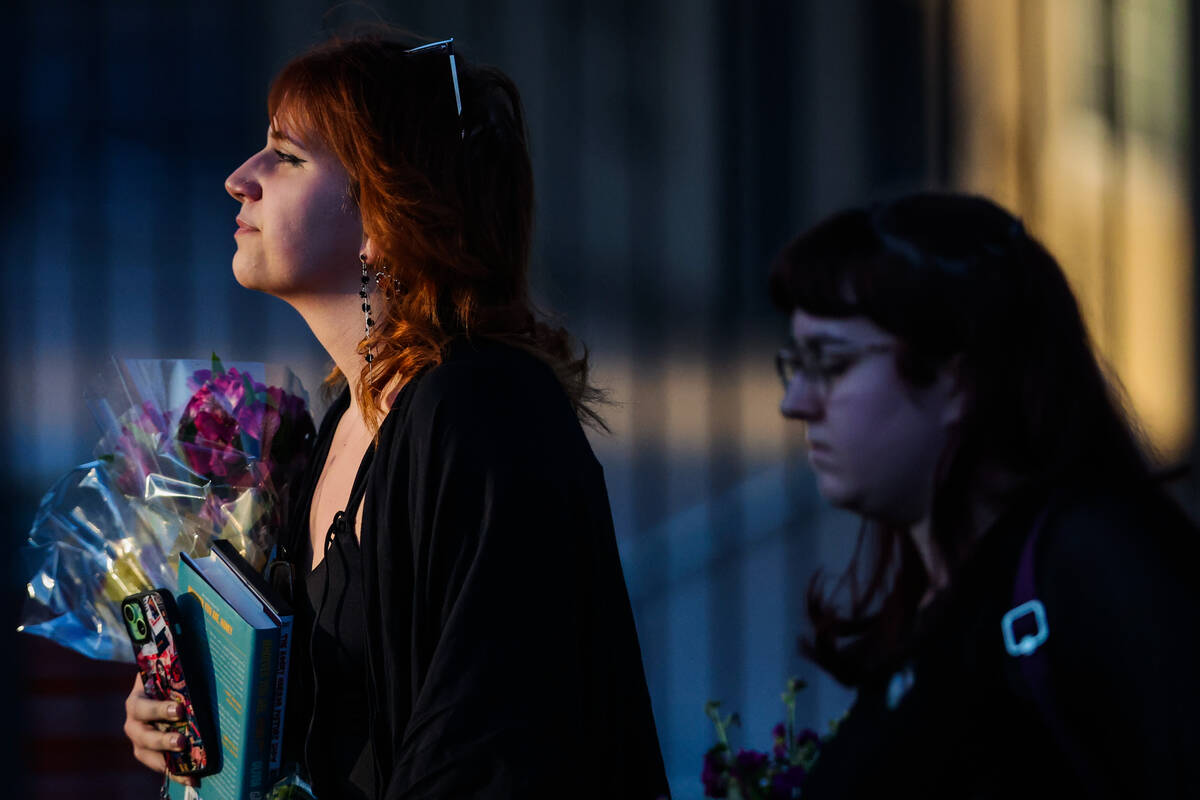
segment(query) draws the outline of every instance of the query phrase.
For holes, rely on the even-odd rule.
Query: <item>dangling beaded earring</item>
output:
[[[400,293],[400,289],[401,285],[399,280],[394,278],[389,281],[385,272],[381,271],[376,273],[375,279],[377,287],[382,291],[385,298],[390,300],[391,298]]]
[[[359,295],[362,301],[361,306],[364,313],[365,323],[365,336],[368,342],[367,352],[365,358],[368,365],[372,364],[373,356],[369,341],[374,322],[371,316],[371,310],[368,298],[369,277],[367,255],[360,252],[361,274],[361,281]]]

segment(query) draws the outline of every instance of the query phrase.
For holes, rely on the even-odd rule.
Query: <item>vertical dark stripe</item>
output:
[[[743,94],[750,101],[742,114],[754,123],[747,132],[752,159],[748,165],[753,171],[744,192],[747,212],[743,239],[747,245],[742,266],[745,322],[755,323],[769,335],[775,331],[777,318],[766,293],[766,266],[775,253],[793,234],[790,210],[801,191],[788,180],[793,173],[793,154],[805,144],[803,127],[793,125],[795,113],[791,103],[797,78],[790,56],[794,46],[791,36],[795,6],[793,0],[757,0],[749,25],[748,60],[749,76]],[[770,353],[750,352],[752,370],[769,363]]]
[[[924,58],[921,49],[925,27],[922,10],[913,3],[877,2],[863,4],[870,12],[861,23],[866,45],[863,49],[867,94],[866,112],[863,117],[867,127],[863,141],[867,147],[865,158],[870,168],[868,176],[872,185],[896,190],[922,185],[928,176],[926,138],[927,119],[926,106],[932,99],[925,93]]]
[[[1186,124],[1188,140],[1189,190],[1192,225],[1192,297],[1193,421],[1193,433],[1191,459],[1191,486],[1190,509],[1194,518],[1200,518],[1200,366],[1200,283],[1200,159],[1195,155],[1200,153],[1200,11],[1195,3],[1186,3],[1181,12],[1185,18],[1188,61],[1188,112]]]
[[[645,537],[645,533],[665,518],[669,462],[665,437],[667,411],[663,389],[666,371],[667,333],[667,302],[662,275],[663,243],[661,97],[665,90],[660,32],[662,25],[657,4],[623,0],[621,26],[616,29],[617,41],[625,42],[624,121],[624,146],[629,168],[628,222],[630,251],[627,280],[633,371],[633,517],[638,534],[637,559],[653,586],[665,581],[669,554],[667,536]],[[671,679],[664,662],[649,665],[648,678],[654,696],[668,697]],[[650,635],[667,642],[670,621],[664,616],[650,621]],[[660,731],[663,748],[669,750],[670,731]]]
[[[810,662],[801,659],[800,639],[811,631],[805,611],[809,578],[817,568],[826,566],[818,562],[820,551],[820,529],[819,500],[815,501],[812,474],[807,465],[804,453],[798,450],[785,456],[782,490],[788,499],[783,535],[788,578],[783,618],[787,628],[780,633],[782,640],[790,644],[791,663],[799,665],[793,674],[806,680],[810,685],[815,683],[819,669]],[[815,687],[798,695],[796,717],[801,726],[810,726],[823,732],[818,715],[818,695]]]
[[[80,46],[72,53],[75,60],[71,101],[56,122],[65,129],[76,128],[70,139],[70,151],[74,166],[74,188],[59,187],[59,191],[71,191],[72,207],[66,229],[70,238],[66,268],[72,274],[70,303],[72,368],[75,374],[75,387],[80,388],[93,381],[98,366],[111,350],[111,320],[114,311],[108,303],[112,267],[110,231],[103,211],[107,198],[103,183],[107,161],[111,156],[111,133],[108,129],[107,85],[108,69],[106,45],[110,42],[104,4],[77,7],[74,22],[78,27]],[[92,425],[83,413],[72,414],[71,441],[94,440]],[[82,398],[72,398],[72,408],[82,412]],[[72,126],[67,120],[77,114],[79,126]]]
[[[784,243],[795,235],[796,210],[803,204],[803,187],[792,184],[797,159],[808,143],[804,126],[796,123],[806,117],[794,104],[801,75],[793,65],[802,50],[792,38],[800,11],[792,0],[757,0],[748,23],[747,58],[742,94],[748,105],[740,113],[754,122],[747,130],[742,149],[750,153],[742,191],[746,209],[741,230],[730,233],[743,241],[740,268],[742,295],[735,324],[744,336],[726,356],[728,365],[751,381],[771,369],[771,355],[788,323],[770,303],[766,289],[767,265]],[[734,625],[743,641],[737,649],[736,670],[730,677],[740,685],[750,684],[758,689],[754,696],[741,699],[750,707],[760,706],[762,699],[782,690],[775,676],[747,676],[745,663],[748,644],[743,633],[750,600],[743,600],[736,610],[739,617],[721,621],[724,635],[731,635]],[[738,416],[715,422],[734,427],[725,434],[729,440],[722,448],[730,462],[727,475],[714,474],[720,485],[748,480],[744,436],[736,421],[742,418],[740,391],[728,411]],[[814,542],[795,529],[779,531],[788,576],[803,576]],[[798,634],[792,614],[797,586],[787,585],[776,632],[779,642],[791,641]],[[747,548],[743,518],[720,521],[733,540],[724,544]],[[761,397],[753,400],[755,415],[774,413],[775,397]],[[736,579],[729,588],[745,593],[756,581],[755,576]],[[737,560],[749,564],[758,561],[744,548]],[[803,496],[788,491],[795,483],[778,487],[789,499]],[[811,697],[800,696],[801,710]]]
[[[1046,70],[1045,35],[1045,6],[1040,0],[1021,0],[1017,5],[1018,57],[1018,119],[1016,156],[1018,184],[1018,206],[1022,215],[1035,222],[1040,219],[1040,207],[1039,164],[1044,134]]]
[[[539,127],[544,131],[542,138],[533,143],[535,151],[541,154],[544,174],[550,182],[538,187],[540,219],[537,224],[544,247],[547,291],[571,321],[586,318],[595,310],[586,308],[586,273],[582,248],[582,141],[583,87],[582,0],[551,3],[556,13],[542,30],[548,68],[543,73],[544,114],[548,116]]]
[[[0,55],[0,71],[5,75],[18,77],[2,113],[5,122],[0,127],[0,163],[13,191],[4,192],[0,207],[5,231],[3,273],[5,321],[0,327],[0,345],[7,361],[8,390],[0,394],[0,457],[5,461],[0,470],[0,502],[6,510],[0,531],[7,543],[20,542],[36,501],[28,486],[29,478],[21,475],[12,435],[17,419],[13,397],[19,391],[28,397],[34,366],[32,362],[32,309],[22,289],[31,280],[52,280],[31,250],[37,193],[33,180],[37,136],[17,120],[29,111],[27,92],[37,90],[32,84],[33,54],[28,42],[31,23],[28,0],[6,9],[5,20],[9,30],[26,34],[13,37]],[[11,657],[0,660],[0,705],[15,715],[16,724],[5,725],[0,737],[0,773],[5,776],[5,790],[13,797],[28,796],[24,765],[28,763],[28,738],[25,733],[29,716],[29,698],[19,691],[26,665]],[[11,544],[0,553],[0,573],[4,588],[0,595],[3,611],[0,644],[8,654],[18,653],[16,626],[22,595],[23,576],[14,580],[20,569]],[[23,385],[11,380],[23,376]]]
[[[239,20],[237,26],[230,26],[220,33],[239,55],[232,67],[222,67],[228,83],[214,82],[212,70],[218,60],[202,56],[206,36],[188,36],[185,64],[205,63],[205,70],[191,70],[189,80],[193,91],[212,91],[212,102],[227,103],[234,97],[228,87],[238,86],[248,111],[252,135],[248,142],[233,143],[234,151],[224,164],[210,157],[194,162],[185,178],[189,190],[201,205],[207,228],[184,227],[178,243],[180,251],[193,253],[191,265],[199,285],[213,287],[205,291],[210,303],[223,304],[229,309],[227,330],[213,330],[203,323],[213,309],[192,303],[192,331],[207,331],[211,341],[200,341],[190,349],[201,359],[214,347],[226,359],[263,360],[262,340],[271,336],[264,328],[268,321],[280,318],[269,310],[280,301],[241,288],[231,276],[232,223],[238,207],[225,193],[222,184],[224,177],[257,148],[265,135],[267,90],[277,68],[300,52],[308,43],[287,42],[282,45],[293,52],[276,53],[257,45],[261,35],[269,26],[265,4],[232,4],[227,17]],[[193,125],[186,135],[190,150],[202,153],[211,140],[230,142],[229,133],[207,135]],[[354,280],[356,265],[352,262],[346,265],[348,282]]]
[[[34,104],[30,95],[38,92],[39,56],[30,45],[30,33],[35,27],[28,1],[9,10],[5,19],[11,30],[24,32],[0,52],[0,67],[5,75],[19,76],[10,89],[12,95],[1,111],[5,123],[0,128],[0,160],[9,190],[2,194],[4,241],[4,257],[0,267],[4,278],[3,323],[0,327],[6,369],[4,375],[10,390],[0,393],[0,418],[6,422],[0,429],[0,459],[0,497],[8,500],[2,526],[9,542],[16,541],[28,519],[15,519],[12,510],[32,510],[32,502],[23,502],[32,488],[21,464],[25,454],[17,452],[13,430],[27,411],[36,375],[34,331],[36,308],[30,301],[29,290],[35,283],[65,279],[35,253],[38,196],[46,188],[39,186],[36,175],[38,144],[45,140],[30,122]],[[11,547],[0,558],[7,578]]]
[[[498,64],[507,74],[509,70],[505,56],[505,42],[500,34],[503,29],[503,22],[511,12],[499,0],[465,0],[465,9],[466,25],[464,33],[459,35],[465,38],[470,46],[475,58],[485,63]],[[438,37],[456,35],[453,31],[438,35]]]
[[[953,140],[954,92],[954,0],[931,0],[927,12],[930,18],[927,27],[931,34],[925,45],[930,54],[931,73],[928,77],[927,85],[932,113],[928,135],[928,149],[929,173],[935,186],[943,188],[949,187],[956,146]]]
[[[401,12],[403,16],[399,19],[399,23],[406,29],[414,33],[432,38],[439,35],[431,29],[435,22],[435,15],[431,10],[440,6],[439,0],[421,0],[423,1],[405,4]],[[453,35],[452,31],[445,35]],[[331,0],[331,7],[334,5],[333,0]]]
[[[812,478],[803,452],[796,448],[783,453],[782,485],[787,511],[781,532],[786,566],[780,640],[788,644],[786,662],[790,672],[813,683],[816,676],[812,665],[800,662],[799,639],[806,629],[805,603],[807,580],[817,562],[820,544],[812,501]],[[812,46],[816,37],[828,34],[814,26],[801,27],[801,21],[810,17],[799,3],[791,7],[790,24],[779,26],[779,34],[792,39],[780,52],[791,57],[785,64],[792,85],[787,96],[793,99],[781,148],[793,162],[786,172],[781,168],[775,175],[801,176],[802,183],[789,183],[791,214],[785,219],[781,239],[758,271],[760,291],[765,299],[767,266],[781,244],[799,234],[800,221],[811,217],[805,185],[807,176],[798,168],[815,146],[815,138],[805,121],[822,113],[812,81],[803,79],[804,52]],[[763,317],[772,320],[772,329],[763,337],[766,351],[758,354],[763,360],[763,369],[768,368],[771,347],[781,344],[787,334],[789,320],[772,307]],[[806,725],[817,719],[817,692],[815,688],[801,693],[797,700],[797,720]],[[784,446],[794,447],[794,438],[787,438]]]
[[[709,497],[718,497],[735,483],[742,471],[740,446],[741,427],[740,386],[729,377],[738,375],[744,284],[744,244],[752,222],[745,197],[755,188],[749,185],[745,167],[752,143],[746,135],[747,97],[751,75],[747,75],[748,52],[754,45],[747,41],[747,9],[736,0],[718,0],[716,6],[719,23],[714,28],[712,51],[718,61],[717,97],[719,126],[717,194],[722,199],[717,218],[725,221],[719,234],[719,258],[709,300],[709,320],[704,336],[709,374],[710,416]],[[709,655],[713,679],[710,696],[722,699],[728,709],[745,708],[741,656],[745,643],[741,622],[745,612],[741,573],[728,565],[737,563],[736,559],[718,558],[709,563],[709,613],[710,624]],[[714,554],[734,552],[741,539],[741,518],[714,518],[709,519]]]
[[[157,160],[163,171],[160,180],[149,184],[162,193],[158,198],[145,197],[145,213],[153,217],[151,249],[155,262],[151,267],[152,282],[151,295],[156,305],[153,321],[153,341],[138,349],[142,355],[187,355],[193,337],[195,308],[187,289],[191,282],[181,272],[188,262],[190,225],[180,224],[187,216],[189,186],[185,171],[198,159],[203,162],[204,148],[217,140],[210,136],[195,142],[194,125],[181,125],[180,121],[187,117],[178,107],[160,107],[158,117],[141,120],[147,128],[148,148],[159,150],[165,156]],[[147,88],[154,98],[168,98],[178,94],[179,83],[187,73],[185,58],[191,49],[172,40],[150,38],[146,46],[152,48],[157,68],[146,73]],[[195,158],[171,158],[168,149],[175,137],[183,137],[179,145]]]
[[[1100,0],[1099,27],[1101,40],[1098,44],[1101,58],[1101,92],[1100,101],[1103,119],[1107,122],[1110,158],[1102,165],[1103,183],[1101,202],[1101,217],[1104,337],[1109,360],[1117,364],[1121,363],[1122,351],[1120,301],[1121,297],[1120,274],[1125,252],[1124,219],[1124,152],[1125,144],[1124,111],[1120,90],[1120,53],[1118,45],[1118,11],[1115,0]]]

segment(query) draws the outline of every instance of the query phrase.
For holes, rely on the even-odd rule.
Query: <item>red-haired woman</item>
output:
[[[329,381],[345,387],[323,422],[298,524],[281,549],[297,571],[298,629],[284,749],[306,765],[318,798],[428,798],[659,797],[667,788],[631,610],[622,576],[602,473],[579,422],[598,422],[585,358],[575,358],[566,332],[539,322],[529,299],[528,273],[534,186],[517,87],[502,72],[457,59],[448,41],[415,48],[380,37],[335,41],[303,55],[285,67],[269,91],[267,143],[227,178],[226,190],[240,203],[233,270],[241,285],[283,298],[299,312],[337,365]],[[162,752],[177,745],[148,724],[166,713],[136,686],[127,703],[126,731],[141,762],[162,771]]]
[[[804,798],[1200,797],[1200,646],[1200,594],[1194,586],[1198,533],[1156,482],[1095,356],[1073,295],[1056,261],[1010,214],[981,197],[920,193],[878,207],[840,212],[794,240],[776,259],[769,282],[773,299],[790,316],[793,341],[777,358],[786,389],[782,413],[803,422],[819,491],[834,504],[861,514],[868,561],[853,564],[835,593],[815,579],[810,589],[808,654],[843,684],[858,688],[857,702],[823,751],[804,789]]]

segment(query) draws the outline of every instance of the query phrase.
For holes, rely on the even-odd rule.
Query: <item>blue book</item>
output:
[[[191,634],[185,644],[196,647],[197,662],[203,664],[222,753],[222,767],[219,773],[201,778],[200,792],[171,782],[171,798],[186,800],[262,800],[280,766],[282,731],[293,617],[291,609],[226,541],[216,541],[208,557],[180,557],[177,604]]]

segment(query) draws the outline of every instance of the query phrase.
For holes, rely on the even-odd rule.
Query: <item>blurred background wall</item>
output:
[[[375,0],[379,16],[435,38],[455,35],[465,56],[500,65],[517,80],[527,106],[539,196],[534,281],[537,294],[590,348],[598,380],[612,391],[611,436],[592,436],[606,474],[670,779],[677,798],[699,798],[700,756],[713,740],[702,706],[711,697],[742,713],[744,744],[766,747],[789,674],[811,680],[799,703],[800,722],[822,730],[853,698],[797,655],[805,585],[818,564],[837,570],[854,542],[855,522],[822,506],[811,486],[799,429],[778,417],[780,390],[771,359],[787,328],[765,299],[764,274],[772,254],[800,229],[844,205],[929,186],[987,193],[1015,210],[1064,262],[1102,352],[1121,379],[1165,465],[1189,459],[1195,424],[1194,231],[1195,19],[1183,0],[690,0]],[[6,4],[4,170],[2,337],[6,356],[0,414],[6,604],[0,698],[14,723],[0,729],[0,765],[10,797],[151,796],[156,782],[133,761],[119,727],[133,668],[96,663],[14,631],[25,579],[16,555],[42,491],[71,465],[89,459],[96,434],[81,395],[106,356],[206,356],[287,362],[313,392],[327,364],[299,317],[282,303],[238,288],[229,271],[236,206],[221,189],[224,177],[263,141],[268,80],[291,55],[324,37],[323,28],[372,13],[316,0],[145,3],[23,0]],[[1194,509],[1195,489],[1180,489]]]

